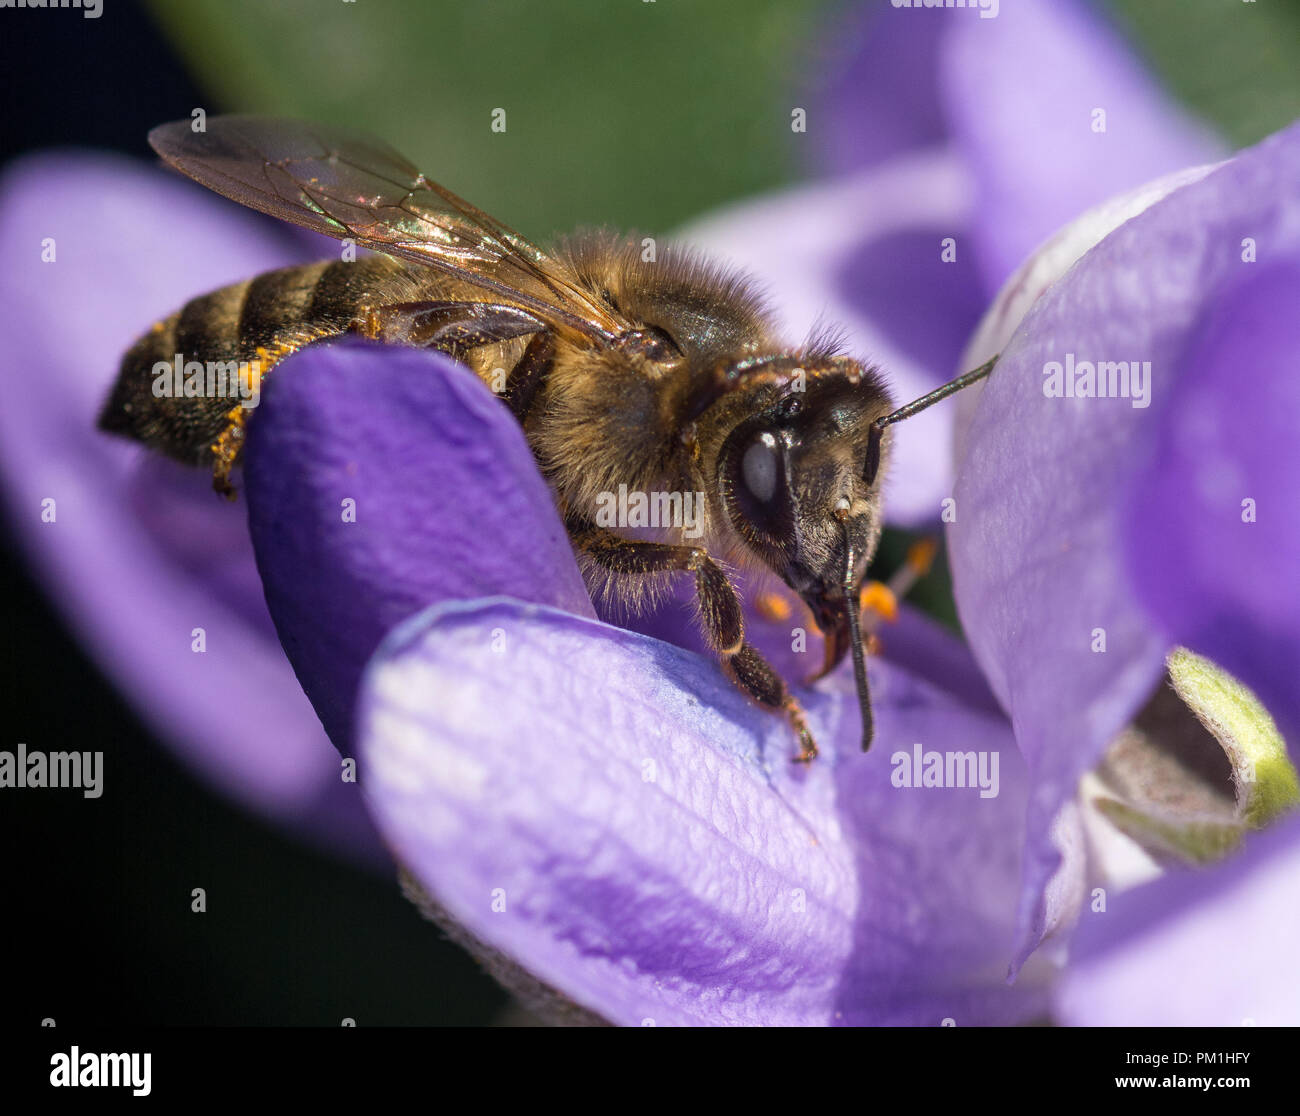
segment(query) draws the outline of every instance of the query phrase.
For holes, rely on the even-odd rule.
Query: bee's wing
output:
[[[204,132],[195,132],[187,119],[163,125],[149,132],[149,143],[165,162],[218,193],[244,205],[338,239],[350,238],[366,247],[433,267],[537,314],[545,322],[571,328],[596,340],[606,340],[630,327],[611,308],[580,289],[559,264],[528,240],[432,181],[389,146],[372,138],[290,120],[237,115],[208,118]]]

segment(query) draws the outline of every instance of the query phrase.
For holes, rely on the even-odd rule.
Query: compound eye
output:
[[[775,436],[770,431],[762,431],[756,435],[744,452],[741,464],[741,473],[743,484],[752,499],[763,505],[771,504],[776,494],[783,467],[781,448]]]
[[[773,570],[783,569],[794,546],[794,504],[787,464],[789,449],[786,436],[779,428],[738,431],[725,451],[728,501],[735,524],[743,538]]]
[[[737,463],[734,489],[738,508],[749,529],[775,547],[783,547],[788,543],[792,528],[792,506],[785,461],[786,447],[778,434],[769,430],[760,430],[751,436],[745,445]]]

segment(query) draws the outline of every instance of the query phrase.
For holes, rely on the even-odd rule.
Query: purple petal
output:
[[[1253,837],[1242,854],[1209,870],[1176,872],[1135,890],[1110,895],[1105,912],[1085,915],[1074,940],[1070,967],[1056,995],[1057,1017],[1064,1024],[1090,1026],[1295,1026],[1300,1024],[1300,971],[1295,948],[1300,929],[1297,881],[1300,877],[1300,818]]]
[[[950,148],[974,176],[975,208],[971,227],[949,230],[962,244],[958,258],[978,255],[985,290],[992,290],[1049,234],[1079,213],[1106,198],[1171,170],[1220,157],[1222,144],[1165,96],[1124,40],[1091,6],[1072,0],[1003,0],[981,12],[974,4],[963,10],[864,4],[836,22],[819,59],[823,74],[814,93],[808,128],[814,164],[824,172],[849,174],[928,149]],[[1093,131],[1095,109],[1105,109],[1105,132]]]
[[[966,11],[950,13],[939,59],[943,105],[953,140],[975,175],[978,218],[974,225],[980,263],[988,289],[995,289],[1040,242],[1076,215],[1107,198],[1171,171],[1222,157],[1222,145],[1163,94],[1118,33],[1076,0],[1054,0],[1014,3],[1004,0],[996,18],[985,21]],[[1105,111],[1104,131],[1095,131],[1096,110]]]
[[[942,41],[951,26],[946,11],[902,10],[881,3],[855,5],[834,21],[817,57],[818,80],[810,92],[809,130],[814,164],[822,174],[851,174],[905,153],[943,144],[949,131],[939,87],[939,60]]]
[[[884,659],[958,698],[972,709],[1002,716],[1001,709],[984,676],[965,643],[953,635],[951,631],[925,613],[905,605],[900,606],[897,622],[883,627],[879,632]]]
[[[1300,746],[1300,520],[1294,512],[1300,484],[1300,255],[1277,261],[1277,244],[1260,245],[1262,263],[1242,265],[1209,307],[1182,359],[1186,367],[1150,459],[1136,480],[1126,519],[1129,564],[1140,595],[1169,640],[1201,652],[1251,686],[1273,715],[1294,753]]]
[[[119,357],[140,332],[196,294],[293,260],[267,240],[259,221],[173,178],[122,159],[67,153],[28,158],[10,167],[0,187],[0,297],[6,307],[9,352],[20,362],[6,379],[6,405],[0,409],[0,456],[10,521],[34,572],[92,654],[160,735],[194,768],[238,799],[283,820],[296,819],[354,849],[373,839],[353,789],[340,783],[337,762],[276,641],[256,577],[242,509],[218,500],[202,471],[182,469],[95,430],[96,415],[117,370]],[[206,653],[191,652],[192,630],[206,631]],[[42,523],[42,500],[56,500],[56,522]],[[43,239],[54,239],[56,262],[41,262]]]
[[[250,432],[246,468],[250,529],[266,594],[283,646],[332,740],[345,751],[352,737],[353,706],[362,669],[385,634],[399,622],[434,602],[500,593],[556,605],[582,615],[593,614],[564,530],[521,429],[507,408],[466,368],[439,354],[353,343],[309,347],[272,371]]]
[[[1010,989],[1003,980],[1017,870],[1023,775],[1005,723],[971,711],[899,670],[874,666],[879,734],[875,752],[860,755],[851,680],[837,677],[826,694],[809,697],[809,711],[826,751],[809,770],[790,763],[794,740],[782,720],[749,704],[712,664],[673,646],[555,610],[499,600],[440,607],[418,617],[387,640],[367,672],[359,719],[366,795],[396,856],[465,929],[579,1003],[616,1024],[718,1024],[1008,1023],[1036,1017],[1043,1004],[1034,980]],[[1000,795],[985,799],[974,789],[910,789],[891,786],[891,750],[920,743],[995,753],[1000,760]]]
[[[856,243],[838,269],[837,282],[844,298],[875,324],[883,342],[907,361],[931,372],[935,385],[953,376],[965,344],[984,310],[987,299],[971,253],[959,251],[950,259],[944,259],[943,240],[965,230],[938,223],[915,227]]]
[[[1178,191],[1118,228],[1043,295],[1024,320],[983,393],[967,436],[956,487],[957,517],[949,538],[958,604],[973,650],[1012,720],[1036,786],[1030,808],[1025,903],[1026,953],[1053,922],[1040,897],[1060,858],[1049,837],[1053,819],[1110,740],[1143,702],[1161,675],[1169,640],[1148,620],[1124,568],[1122,503],[1137,481],[1144,448],[1156,444],[1189,365],[1184,356],[1189,335],[1227,277],[1240,273],[1241,237],[1250,234],[1276,254],[1292,250],[1300,217],[1300,128],[1292,128]],[[1068,352],[1080,360],[1151,361],[1153,371],[1149,408],[1131,407],[1129,399],[1048,399],[1043,392],[1045,363],[1064,361]],[[1105,630],[1105,653],[1093,652],[1097,630]]]

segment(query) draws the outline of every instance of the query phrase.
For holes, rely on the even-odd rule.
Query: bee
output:
[[[260,382],[282,358],[313,342],[345,335],[438,350],[463,362],[499,394],[519,422],[550,487],[589,585],[638,607],[675,575],[693,576],[702,633],[730,677],[753,701],[786,717],[798,741],[797,761],[812,761],[818,750],[803,710],[782,678],[746,638],[744,609],[727,569],[745,566],[774,573],[807,604],[825,641],[821,678],[852,653],[866,751],[874,732],[858,607],[862,582],[881,533],[881,482],[894,424],[990,373],[992,362],[896,410],[880,373],[815,338],[798,350],[781,345],[753,282],[684,249],[645,261],[639,243],[604,233],[576,234],[549,253],[425,176],[393,149],[371,138],[284,120],[229,115],[210,119],[202,133],[183,120],[151,130],[148,142],[168,165],[235,202],[378,253],[276,270],[196,298],[144,334],[125,355],[98,425],[188,463],[211,466],[216,490],[231,497],[230,472],[239,460],[250,409],[219,394],[155,394],[156,366],[184,358],[250,366]],[[634,537],[597,521],[598,500],[621,487],[637,493],[704,493],[701,521],[690,538],[671,524],[653,538]]]

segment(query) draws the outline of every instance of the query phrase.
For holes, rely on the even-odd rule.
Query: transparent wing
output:
[[[606,340],[631,327],[608,306],[581,289],[557,262],[530,241],[426,177],[391,147],[373,138],[296,121],[252,116],[209,117],[204,132],[195,132],[187,119],[152,129],[148,142],[165,162],[218,193],[241,204],[338,239],[350,238],[365,247],[430,266],[534,313],[549,323],[568,326],[595,339]]]

